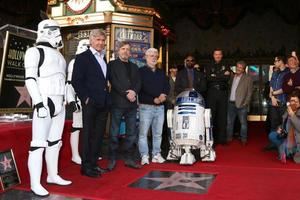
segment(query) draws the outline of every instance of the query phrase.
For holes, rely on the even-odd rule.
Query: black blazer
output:
[[[206,95],[205,94],[207,87],[207,83],[204,73],[196,69],[192,69],[194,70],[194,76],[193,87],[196,91],[202,95]],[[175,86],[175,91],[176,95],[177,95],[183,91],[187,88],[188,88],[188,80],[187,69],[185,68],[178,72],[178,73],[176,77]]]
[[[126,65],[119,59],[118,59],[111,61],[108,65],[108,77],[111,84],[112,107],[116,107],[123,108],[137,107],[137,101],[133,102],[131,102],[127,99],[126,94],[127,96],[127,90],[133,90],[138,94],[140,90],[141,86],[141,81],[137,65],[129,61],[129,68],[127,69]]]
[[[89,101],[97,106],[102,107],[109,106],[111,103],[109,91],[108,86],[108,81],[107,76],[105,77],[102,71],[101,67],[95,57],[89,48],[88,50],[76,56],[73,70],[72,79],[72,85],[79,98],[83,103],[84,103],[88,97]]]

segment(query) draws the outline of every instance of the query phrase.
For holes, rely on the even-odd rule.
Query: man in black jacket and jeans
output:
[[[124,153],[125,165],[132,168],[138,168],[142,167],[135,162],[132,157],[132,154],[134,150],[134,143],[136,140],[137,135],[136,126],[137,104],[137,94],[140,90],[141,84],[140,78],[138,70],[138,66],[128,60],[130,56],[130,44],[125,41],[120,43],[118,54],[118,59],[111,61],[108,65],[108,72],[109,80],[111,84],[111,95],[112,99],[111,120],[110,132],[109,155],[109,160],[108,169],[113,170],[116,165],[116,157],[118,146],[119,141],[118,140],[119,129],[122,117],[126,118],[125,119],[126,129],[126,136],[124,145]]]

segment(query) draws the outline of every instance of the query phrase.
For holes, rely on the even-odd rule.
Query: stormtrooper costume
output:
[[[24,62],[26,79],[25,82],[27,89],[32,99],[34,107],[32,127],[32,140],[30,146],[28,161],[28,165],[30,176],[30,183],[32,192],[39,196],[45,196],[49,195],[48,191],[40,184],[43,160],[43,153],[45,149],[45,157],[47,168],[47,183],[61,185],[70,185],[72,182],[61,178],[58,174],[58,166],[59,152],[62,145],[61,137],[62,136],[65,118],[65,108],[64,104],[66,72],[66,63],[64,58],[57,48],[62,48],[62,39],[59,26],[56,21],[47,19],[39,23],[36,42],[38,46],[29,48],[25,54]]]
[[[75,163],[80,165],[81,163],[81,158],[79,154],[78,148],[79,142],[79,133],[83,126],[82,117],[82,110],[81,103],[75,92],[75,91],[71,84],[72,75],[75,59],[72,59],[69,64],[68,67],[67,86],[66,84],[67,90],[66,96],[67,98],[67,102],[71,105],[73,113],[73,117],[72,130],[70,137],[70,141],[71,147],[72,156],[71,160]],[[87,50],[88,49],[89,41],[88,39],[84,39],[79,41],[79,43],[77,47],[76,55],[81,53]]]

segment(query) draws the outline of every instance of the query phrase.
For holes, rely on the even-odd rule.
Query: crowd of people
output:
[[[268,108],[268,117],[270,133],[269,132],[269,137],[271,144],[266,148],[269,149],[275,147],[278,151],[278,159],[285,163],[287,158],[293,158],[296,163],[300,163],[300,124],[300,112],[299,110],[300,106],[299,102],[300,98],[300,78],[299,61],[294,51],[286,60],[283,56],[276,56],[274,60],[274,67],[272,76],[270,82],[270,90],[269,94],[270,100],[270,104]]]
[[[105,40],[105,33],[100,30],[92,30],[90,38],[90,49],[83,54],[76,57],[74,73],[72,77],[72,84],[79,98],[84,102],[83,109],[83,116],[89,113],[89,108],[96,116],[83,117],[83,132],[87,142],[83,142],[84,147],[95,153],[83,153],[82,174],[94,177],[98,176],[104,169],[99,170],[95,173],[95,168],[100,168],[96,165],[99,155],[99,142],[93,145],[93,142],[101,140],[105,125],[108,111],[110,112],[109,149],[109,163],[107,169],[112,171],[116,166],[116,155],[119,141],[118,137],[121,119],[125,118],[126,132],[124,154],[124,161],[126,166],[139,169],[143,165],[150,163],[149,158],[153,162],[162,163],[166,160],[161,155],[163,128],[166,108],[173,108],[178,94],[188,89],[194,89],[205,98],[206,107],[211,109],[213,126],[214,146],[220,144],[225,145],[231,142],[233,138],[235,120],[238,119],[240,123],[240,137],[241,145],[247,145],[248,137],[247,115],[253,89],[253,80],[246,72],[247,63],[243,60],[237,61],[235,72],[223,62],[223,51],[217,48],[213,52],[213,60],[209,66],[199,67],[194,56],[189,53],[184,60],[184,67],[180,71],[175,67],[169,68],[169,77],[165,76],[164,72],[157,67],[158,55],[157,49],[151,48],[145,52],[146,66],[139,68],[130,61],[130,42],[120,42],[117,58],[106,64],[103,52]],[[282,117],[286,113],[296,112],[290,107],[295,104],[295,99],[289,100],[290,105],[286,105],[288,95],[298,93],[294,91],[300,86],[298,64],[298,59],[296,55],[288,57],[288,64],[285,64],[283,56],[277,56],[274,63],[276,68],[270,82],[270,113],[271,129],[270,138],[271,142],[278,146],[281,161],[292,154],[282,150],[284,144],[283,139],[274,140],[274,134],[280,132],[278,127],[282,125]],[[137,144],[141,159],[140,165],[131,156],[134,149]],[[92,64],[91,55],[84,56],[84,54],[92,54],[94,59],[93,64],[100,64],[101,68],[97,67],[88,69],[87,66]],[[150,130],[152,134],[152,152],[149,154],[148,135]],[[139,118],[139,127],[136,126],[136,116],[138,112]],[[98,83],[101,77],[103,81],[102,86]],[[81,64],[81,57],[87,61]],[[94,97],[97,89],[99,97]],[[298,140],[293,139],[295,146]],[[100,75],[95,73],[100,70]],[[293,153],[297,152],[295,147]],[[105,113],[101,116],[101,111]]]
[[[241,125],[240,132],[240,139],[243,146],[247,145],[248,138],[247,129],[247,116],[253,88],[252,78],[246,73],[247,62],[241,60],[237,62],[235,73],[223,61],[223,51],[217,48],[213,52],[213,60],[208,66],[199,67],[194,56],[189,54],[185,57],[183,69],[179,71],[174,66],[169,69],[169,77],[157,66],[159,53],[157,49],[151,47],[145,51],[146,65],[140,68],[130,60],[131,44],[125,41],[120,42],[116,59],[107,62],[104,52],[106,35],[102,29],[95,29],[90,32],[89,41],[85,43],[86,49],[77,53],[76,58],[69,65],[68,83],[67,90],[73,90],[73,97],[67,97],[67,102],[72,106],[75,113],[82,111],[77,117],[71,137],[71,143],[73,156],[72,161],[81,165],[81,175],[96,178],[107,172],[115,169],[119,142],[120,123],[124,119],[126,128],[123,148],[124,162],[125,166],[137,169],[151,162],[156,163],[164,163],[165,159],[161,153],[162,139],[166,108],[173,108],[178,94],[186,90],[195,90],[203,96],[206,103],[206,107],[211,109],[212,117],[214,145],[225,145],[232,142],[235,118],[239,119]],[[49,193],[40,185],[43,152],[45,148],[48,173],[47,182],[59,185],[68,185],[72,182],[62,179],[58,174],[58,156],[61,145],[61,137],[65,112],[63,104],[65,87],[63,83],[66,76],[65,72],[66,64],[58,49],[62,47],[62,40],[57,23],[52,20],[45,20],[39,24],[37,47],[33,47],[27,50],[25,58],[26,80],[26,85],[35,105],[33,124],[33,135],[28,162],[31,180],[31,189],[36,195],[44,196]],[[286,158],[293,157],[296,162],[300,162],[300,79],[299,60],[294,52],[288,59],[286,65],[283,56],[277,56],[274,61],[275,69],[270,82],[270,97],[269,118],[271,130],[269,136],[270,140],[278,149],[280,161],[286,162]],[[97,163],[107,123],[108,116],[110,115],[108,167],[100,168]],[[82,148],[81,157],[78,152],[78,141],[80,128],[82,128],[81,139]],[[140,155],[140,163],[134,159],[133,153],[137,147]],[[148,135],[150,131],[152,135],[152,151],[149,153]],[[49,35],[43,30],[49,30],[54,32]],[[137,126],[137,115],[140,121]],[[60,58],[52,61],[52,57]]]

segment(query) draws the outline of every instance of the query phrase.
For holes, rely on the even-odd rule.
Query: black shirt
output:
[[[222,62],[218,63],[214,62],[207,67],[205,69],[206,78],[207,78],[208,89],[214,88],[218,88],[221,90],[227,90],[228,86],[228,82],[230,78],[230,74],[228,75],[223,74],[227,71],[230,72],[232,72],[231,71],[230,67],[229,67]]]
[[[169,94],[170,86],[167,78],[163,70],[157,69],[153,71],[150,67],[146,66],[145,66],[139,69],[141,80],[141,89],[139,95],[139,101],[140,103],[147,104],[156,105],[154,102],[154,98],[159,97],[160,94],[164,94],[168,95]]]

